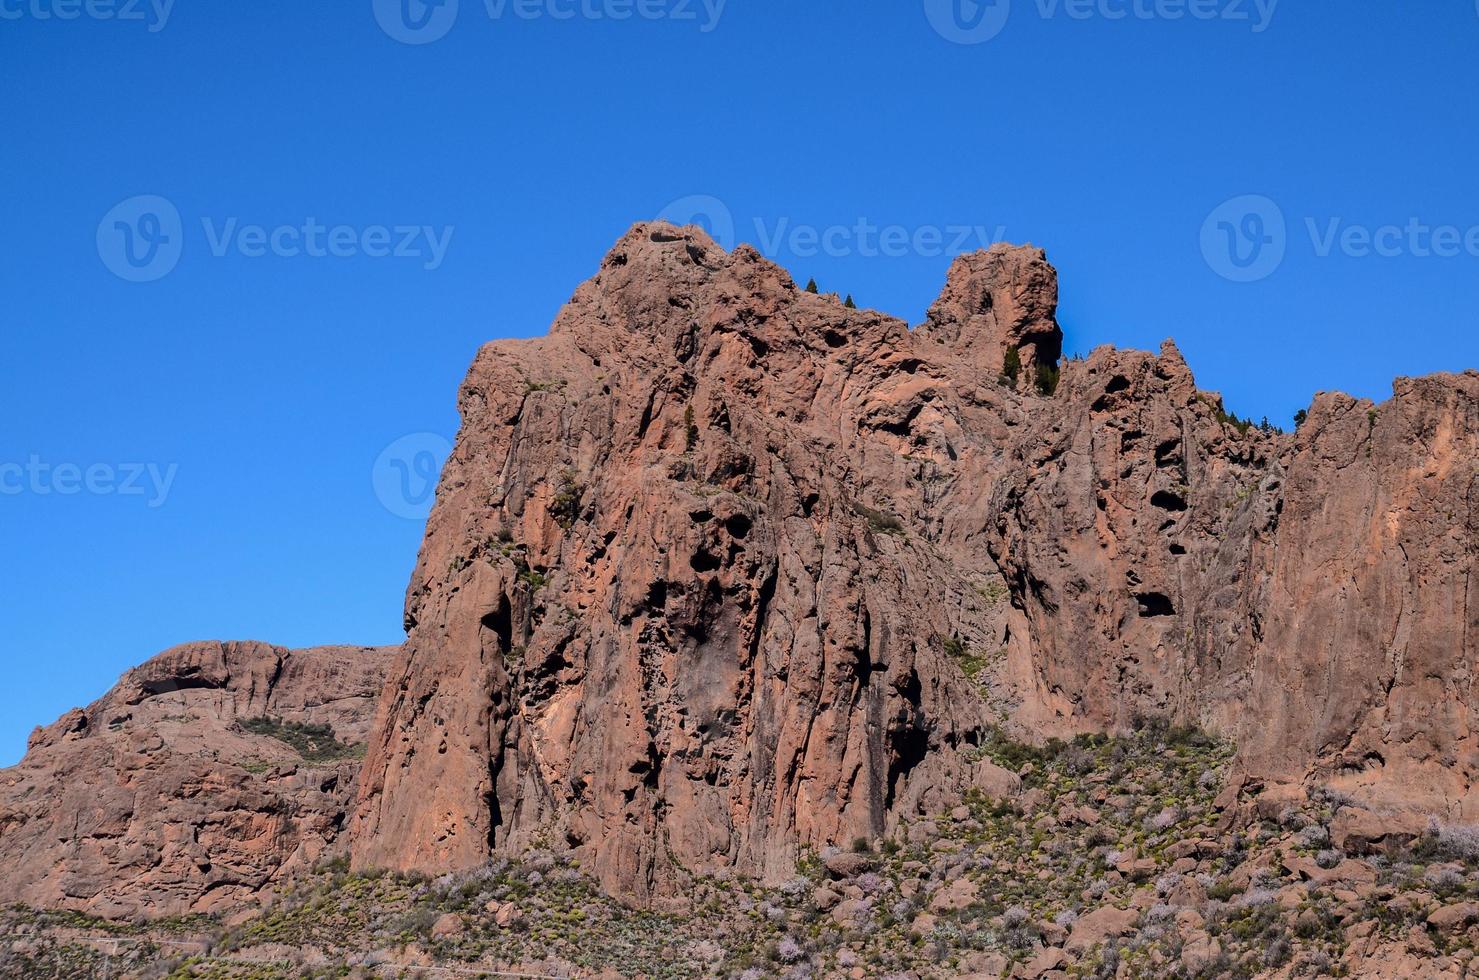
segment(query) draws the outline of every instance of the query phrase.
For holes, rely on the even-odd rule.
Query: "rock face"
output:
[[[447,872],[536,846],[567,849],[611,891],[642,903],[679,896],[694,876],[736,870],[774,880],[790,878],[804,849],[830,855],[956,806],[968,788],[1000,798],[1022,784],[979,751],[1000,730],[1019,740],[1133,729],[1145,720],[1201,726],[1239,745],[1232,782],[1217,800],[1224,830],[1308,793],[1342,801],[1330,832],[1351,850],[1439,822],[1479,822],[1474,692],[1479,373],[1398,380],[1384,405],[1321,393],[1294,435],[1242,424],[1197,383],[1170,341],[1156,354],[1105,349],[1062,363],[1055,272],[1039,249],[1002,246],[958,259],[920,327],[805,291],[748,245],[727,254],[696,228],[636,225],[563,309],[547,337],[486,345],[459,392],[463,423],[407,594],[404,648],[287,651],[255,643],[186,645],[131,671],[107,697],[37,733],[25,761],[0,779],[0,899],[119,916],[221,911],[271,892],[281,878],[350,842],[356,867]],[[829,893],[834,918],[854,917],[859,896]],[[1016,801],[1029,814],[1043,803],[1041,787]],[[946,894],[934,916],[970,899]],[[363,770],[349,746],[369,742]]]
[[[1156,355],[1105,348],[1060,366],[1055,274],[1040,250],[1002,246],[958,260],[922,327],[806,292],[747,245],[727,254],[695,227],[635,226],[563,309],[547,337],[485,346],[460,391],[463,428],[445,471],[407,598],[408,641],[391,671],[359,790],[352,845],[358,866],[448,871],[549,838],[569,843],[609,888],[644,901],[677,891],[685,876],[733,868],[772,877],[789,874],[800,851],[875,836],[1006,776],[972,752],[994,725],[1028,738],[1127,728],[1149,717],[1198,724],[1238,740],[1243,770],[1283,793],[1331,782],[1394,830],[1426,819],[1478,820],[1470,685],[1479,600],[1474,579],[1479,374],[1401,380],[1384,406],[1321,394],[1295,436],[1239,425],[1195,380],[1172,344]],[[1022,370],[1015,382],[1000,379],[1013,347]]]
[[[1397,380],[1393,398],[1379,406],[1334,393],[1318,396],[1288,455],[1282,522],[1272,565],[1266,631],[1250,702],[1253,715],[1276,720],[1262,738],[1247,738],[1247,763],[1252,770],[1292,778],[1312,759],[1317,774],[1378,808],[1384,803],[1458,822],[1479,820],[1475,712],[1479,705],[1471,683],[1479,634],[1479,511],[1479,374]]]
[[[124,675],[117,686],[97,702],[35,732],[23,763],[0,774],[0,900],[115,917],[162,916],[216,912],[259,897],[283,876],[309,867],[339,842],[361,760],[349,747],[364,744],[393,649],[333,647],[292,651],[252,642],[188,644],[166,652]],[[311,763],[281,739],[247,731],[260,718],[287,726],[331,726],[334,735],[305,744]]]
[[[1056,270],[1048,263],[1042,249],[997,247],[960,257],[952,266],[940,298],[928,309],[927,334],[951,346],[959,356],[970,361],[983,377],[999,376],[1008,347],[1016,347],[1022,370],[1012,387],[1023,388],[1033,379],[1037,366],[1056,366],[1061,356],[1062,335],[1056,320],[1058,291]]]

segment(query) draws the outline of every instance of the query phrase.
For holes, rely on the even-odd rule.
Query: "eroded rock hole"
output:
[[[665,609],[668,596],[668,582],[659,580],[650,584],[645,601],[645,605],[652,610],[660,612]]]
[[[497,607],[482,618],[481,625],[492,632],[496,637],[500,653],[507,654],[512,648],[512,632],[511,609],[507,596],[500,596]]]
[[[1155,451],[1155,462],[1158,469],[1180,465],[1181,461],[1181,444],[1179,439],[1170,439],[1157,444]]]
[[[1187,502],[1181,495],[1169,490],[1161,490],[1154,493],[1150,501],[1153,506],[1163,510],[1180,512],[1187,510]]]
[[[704,573],[717,571],[721,566],[721,560],[706,549],[702,549],[690,557],[689,565],[695,572]]]
[[[1144,592],[1136,594],[1136,599],[1140,607],[1139,615],[1144,618],[1175,616],[1174,606],[1170,598],[1163,593],[1155,592]]]

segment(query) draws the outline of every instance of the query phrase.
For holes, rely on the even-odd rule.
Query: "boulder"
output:
[[[871,858],[865,855],[851,852],[839,852],[826,857],[823,862],[824,866],[831,877],[835,879],[847,879],[855,877],[870,869],[873,863]]]
[[[1440,931],[1446,932],[1459,930],[1479,920],[1479,903],[1469,902],[1462,902],[1442,906],[1426,916],[1428,925]]]
[[[431,933],[434,938],[452,938],[460,935],[466,930],[462,918],[454,913],[446,913],[439,917],[433,925]]]
[[[1135,910],[1124,910],[1111,906],[1103,906],[1079,917],[1073,924],[1064,948],[1075,954],[1083,953],[1110,938],[1118,938],[1129,934],[1134,929],[1140,918],[1140,913]]]

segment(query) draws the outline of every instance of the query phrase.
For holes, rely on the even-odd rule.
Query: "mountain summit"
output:
[[[1479,631],[1479,372],[1398,379],[1384,404],[1322,392],[1292,435],[1239,420],[1197,382],[1170,340],[1155,354],[1106,348],[1063,361],[1055,271],[1039,248],[1000,245],[954,260],[943,291],[918,327],[804,288],[748,245],[726,252],[697,227],[634,225],[539,339],[495,341],[482,348],[458,394],[462,423],[407,591],[403,648],[288,651],[260,644],[190,644],[130,672],[106,698],[38,732],[23,765],[0,774],[0,897],[109,918],[241,913],[278,897],[332,858],[326,893],[403,909],[406,929],[354,907],[311,935],[348,946],[416,934],[445,951],[471,928],[516,938],[531,887],[550,872],[650,910],[729,909],[728,881],[780,889],[765,915],[691,939],[692,962],[745,964],[759,942],[781,963],[834,963],[869,943],[895,968],[979,932],[977,968],[1034,977],[1091,954],[1112,977],[1120,936],[1145,951],[1169,934],[1188,976],[1287,961],[1291,936],[1399,976],[1435,952],[1414,938],[1479,921],[1479,906],[1404,904],[1409,938],[1359,928],[1409,880],[1354,855],[1458,856],[1434,895],[1479,894],[1479,849],[1441,828],[1479,821],[1473,675]],[[812,927],[828,913],[816,950],[747,929]],[[1005,908],[1023,881],[1061,890]],[[654,949],[708,920],[680,919]],[[1262,909],[1290,910],[1303,925],[1279,924]],[[1247,942],[1287,943],[1272,961]],[[264,942],[297,931],[273,919]]]
[[[732,869],[764,876],[786,875],[804,851],[886,834],[974,787],[998,791],[1012,780],[977,751],[996,729],[1026,740],[1129,729],[1148,718],[1201,727],[1236,741],[1242,778],[1268,801],[1327,786],[1353,798],[1340,830],[1370,837],[1475,816],[1471,673],[1479,605],[1474,567],[1479,374],[1400,380],[1384,405],[1323,393],[1293,436],[1247,426],[1202,390],[1171,343],[1157,355],[1100,348],[1085,360],[1060,363],[1056,273],[1039,249],[1000,246],[955,260],[942,295],[920,328],[807,291],[747,245],[726,254],[699,229],[652,223],[628,231],[539,340],[492,342],[480,352],[459,395],[464,426],[445,472],[407,599],[408,638],[381,705],[352,830],[356,865],[428,870],[471,867],[554,834],[585,856],[607,888],[643,900],[682,890],[688,877]]]

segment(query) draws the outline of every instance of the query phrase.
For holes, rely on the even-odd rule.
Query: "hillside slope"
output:
[[[291,874],[304,872],[339,844],[376,703],[393,649],[339,647],[287,650],[260,643],[208,643],[179,646],[128,672],[106,696],[34,733],[23,763],[0,774],[0,900],[116,918],[176,916],[219,912],[257,903]]]

